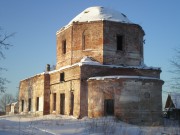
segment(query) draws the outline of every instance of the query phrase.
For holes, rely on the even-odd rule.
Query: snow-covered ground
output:
[[[161,126],[147,127],[141,127],[133,125],[127,124],[123,122],[115,120],[113,117],[105,117],[97,119],[88,119],[90,118],[77,119],[71,116],[54,115],[50,115],[37,117],[18,115],[14,116],[6,116],[0,117],[0,135],[91,135],[144,135],[180,135],[180,130],[177,125],[177,123],[171,123],[168,121],[166,121],[166,125],[165,127]]]

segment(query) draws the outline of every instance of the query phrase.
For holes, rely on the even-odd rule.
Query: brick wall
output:
[[[35,113],[40,114],[42,115],[44,110],[44,97],[45,85],[47,89],[47,85],[49,84],[45,84],[45,74],[41,74],[24,80],[20,82],[19,100],[19,113]],[[39,97],[39,107],[38,112],[36,108],[37,104],[37,97]],[[31,111],[29,111],[29,99],[31,99]],[[22,100],[24,100],[24,111],[22,112]],[[47,104],[46,106],[48,106]]]
[[[143,59],[143,40],[144,32],[140,26],[135,24],[130,24],[114,22],[106,21],[104,23],[104,30],[103,28],[104,34],[104,39],[103,37],[104,43],[104,50],[103,63],[106,64],[122,65],[137,66],[141,64],[141,60]],[[123,37],[123,50],[121,51],[117,50],[117,35],[122,35]]]
[[[61,110],[60,107],[61,97],[60,99],[60,94],[65,94],[65,112],[64,112],[66,115],[70,115],[71,109],[71,92],[75,93],[74,94],[74,106],[73,115],[77,117],[81,116],[80,115],[80,68],[79,66],[75,66],[73,67],[59,71],[52,73],[50,73],[50,88],[51,92],[50,97],[50,113],[60,114]],[[53,96],[54,93],[56,93],[56,109],[54,112],[53,107],[54,101]],[[60,82],[60,73],[64,73],[64,81],[62,82]]]
[[[79,62],[83,57],[84,56],[90,56],[102,63],[103,51],[103,24],[100,20],[100,22],[80,23],[73,23],[73,25],[57,34],[57,69],[63,66],[70,65]],[[62,51],[62,44],[63,40],[66,40],[66,44],[67,49],[66,50],[66,54],[63,54]],[[86,35],[86,43],[84,43],[84,39],[83,35]],[[84,49],[83,47],[84,45]]]
[[[103,64],[126,65],[136,66],[140,65],[143,60],[143,40],[144,32],[140,26],[135,24],[129,24],[121,23],[106,21],[98,21],[94,22],[81,22],[83,23],[78,22],[74,23],[69,27],[57,33],[57,69],[64,66],[73,64],[79,62],[83,57],[84,56],[88,56],[92,57],[96,60]],[[117,35],[122,35],[123,37],[123,50],[121,51],[117,51]],[[66,52],[67,53],[63,54],[63,41],[66,40]]]
[[[104,100],[107,99],[113,99],[114,101],[114,115],[120,119],[126,122],[135,124],[146,125],[152,125],[153,123],[157,123],[161,124],[162,120],[161,118],[162,100],[161,94],[163,81],[159,80],[154,80],[146,79],[148,80],[138,79],[129,79],[124,78],[120,79],[116,79],[92,80],[88,80],[88,116],[91,117],[96,117],[103,116],[105,115],[104,104]]]

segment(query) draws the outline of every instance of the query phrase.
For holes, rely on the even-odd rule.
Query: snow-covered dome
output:
[[[56,34],[58,34],[58,33],[72,25],[73,22],[84,22],[101,21],[105,20],[109,21],[125,23],[131,23],[132,25],[132,22],[122,13],[113,9],[108,8],[99,6],[94,6],[96,7],[90,7],[86,9],[79,14],[73,19],[65,26],[60,29]]]
[[[111,9],[103,7],[97,6],[95,7],[90,7],[88,8],[83,11],[68,23],[68,25],[72,24],[74,22],[87,22],[96,21],[105,20],[117,22],[128,23],[133,23],[122,13],[121,13],[118,11]]]

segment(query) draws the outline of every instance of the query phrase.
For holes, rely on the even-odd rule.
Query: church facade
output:
[[[163,82],[160,78],[161,69],[157,68],[149,67],[144,64],[143,41],[143,37],[145,34],[141,26],[133,23],[123,14],[113,10],[102,7],[89,7],[73,19],[69,24],[57,31],[56,35],[57,39],[56,52],[57,61],[55,70],[50,71],[50,65],[47,65],[46,71],[44,72],[20,81],[19,102],[19,113],[29,113],[41,115],[52,114],[72,115],[78,118],[81,118],[85,116],[92,117],[98,117],[111,115],[115,116],[124,121],[137,124],[144,124],[161,123],[162,95],[162,88]]]

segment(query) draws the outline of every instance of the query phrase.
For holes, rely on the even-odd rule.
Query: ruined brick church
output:
[[[98,117],[111,115],[115,116],[124,121],[132,123],[149,124],[157,122],[161,122],[162,96],[162,88],[163,82],[160,78],[161,69],[157,68],[149,67],[144,64],[143,45],[143,37],[145,34],[141,26],[132,22],[123,14],[117,11],[103,7],[91,7],[86,9],[69,22],[66,26],[62,27],[56,34],[57,40],[56,55],[57,61],[55,70],[50,70],[50,65],[47,65],[46,71],[28,78],[20,81],[19,98],[19,111],[22,115],[27,113],[40,115],[53,114],[72,115],[78,118],[81,118],[85,116],[92,117]]]

